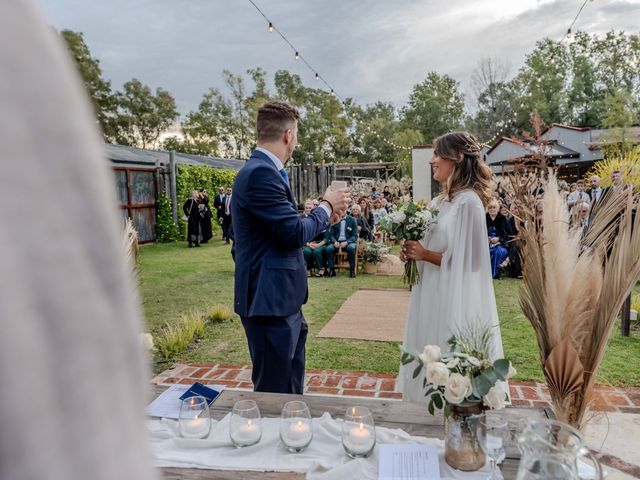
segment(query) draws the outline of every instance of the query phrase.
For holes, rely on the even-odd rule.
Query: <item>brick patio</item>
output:
[[[305,381],[305,394],[339,395],[396,399],[400,399],[402,394],[395,392],[396,382],[396,374],[376,374],[360,372],[340,372],[332,370],[307,370]],[[177,383],[192,384],[197,381],[204,384],[224,384],[227,388],[252,390],[251,373],[251,365],[242,365],[182,363],[162,372],[152,379],[152,383],[160,385],[168,385]],[[640,388],[619,388],[603,386],[597,386],[594,401],[594,410],[606,412],[640,413]],[[549,406],[549,395],[545,385],[538,382],[519,382],[509,381],[513,406],[542,408]]]

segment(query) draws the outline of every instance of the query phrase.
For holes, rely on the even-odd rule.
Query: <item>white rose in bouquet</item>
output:
[[[391,219],[394,223],[401,223],[405,221],[406,217],[406,216],[405,212],[401,210],[397,210],[389,215]]]
[[[426,378],[427,382],[436,386],[441,386],[446,384],[449,377],[449,370],[446,365],[441,362],[433,362],[426,365]]]
[[[452,373],[445,383],[445,390],[444,395],[446,400],[451,404],[461,404],[472,391],[471,383],[469,378],[458,373]]]
[[[495,384],[483,398],[483,403],[487,406],[492,409],[501,409],[505,407],[506,398],[506,394],[502,385],[498,383]]]
[[[435,345],[428,345],[424,347],[423,353],[419,355],[420,359],[426,364],[439,361],[441,357],[441,350],[439,346]]]

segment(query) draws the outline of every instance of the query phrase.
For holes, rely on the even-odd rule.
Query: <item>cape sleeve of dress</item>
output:
[[[477,331],[481,329],[489,329],[491,337],[490,355],[492,359],[499,358],[503,355],[501,338],[491,272],[485,212],[484,208],[477,194],[468,191],[460,193],[454,200],[451,213],[453,217],[448,224],[447,236],[449,240],[447,250],[443,253],[440,273],[441,277],[442,313],[450,325],[452,334]]]

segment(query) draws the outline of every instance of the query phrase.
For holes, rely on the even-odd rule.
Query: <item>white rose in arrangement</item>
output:
[[[505,407],[505,401],[506,395],[503,386],[499,384],[495,384],[483,398],[483,403],[487,406],[492,409],[501,409]]]
[[[445,383],[445,389],[444,396],[448,403],[453,404],[461,404],[472,391],[471,383],[469,378],[458,373],[452,373]]]
[[[441,350],[439,346],[435,345],[428,345],[424,347],[423,352],[419,356],[424,363],[426,364],[439,361],[441,357]]]
[[[507,379],[514,377],[517,373],[517,371],[509,361],[509,370],[507,375]]]
[[[446,384],[449,378],[449,371],[445,364],[441,362],[433,362],[427,364],[426,369],[426,378],[427,382],[436,386],[441,386]]]
[[[390,214],[391,220],[395,223],[400,223],[404,222],[406,218],[406,214],[401,210],[396,211]]]
[[[149,333],[140,333],[139,335],[139,339],[140,345],[144,351],[150,351],[153,349],[154,345],[153,338],[151,334]]]

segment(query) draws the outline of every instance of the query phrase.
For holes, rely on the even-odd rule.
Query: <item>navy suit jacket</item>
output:
[[[303,218],[299,215],[293,194],[268,156],[255,150],[250,158],[236,176],[231,203],[232,225],[234,236],[233,253],[235,262],[234,311],[242,317],[261,316],[288,316],[298,312],[307,299],[307,275],[302,250],[305,244],[329,227],[329,217],[323,208],[315,208],[308,217]]]

